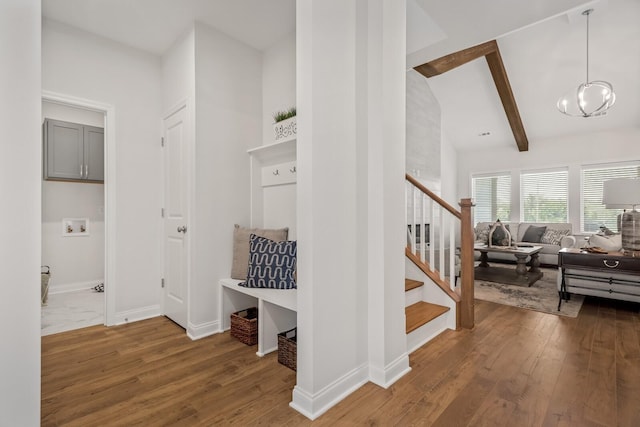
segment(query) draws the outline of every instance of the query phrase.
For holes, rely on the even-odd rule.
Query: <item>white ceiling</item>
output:
[[[46,17],[120,42],[159,55],[163,54],[195,21],[202,22],[223,32],[259,50],[264,50],[295,30],[295,0],[42,0],[42,13]]]
[[[491,40],[497,40],[531,147],[539,140],[574,134],[640,126],[640,0],[608,0],[585,2],[581,0],[546,0],[524,1],[502,0],[407,0],[407,63],[408,69],[450,53]],[[259,50],[269,47],[295,30],[295,0],[42,0],[42,10],[46,17],[161,56],[196,20],[218,29]],[[502,147],[515,150],[516,146],[485,60],[481,58],[428,81],[442,108],[443,134],[459,149]],[[611,81],[617,94],[616,104],[606,117],[586,119],[562,116],[555,108],[557,98],[582,83],[585,75],[585,19],[579,14],[587,3],[596,10],[591,16],[590,43],[590,78]],[[490,132],[489,136],[479,137],[482,132]]]
[[[437,0],[407,0],[416,2],[433,18],[448,37],[434,43],[425,42],[424,47],[407,55],[408,69],[453,52],[493,39],[497,40],[530,146],[535,146],[536,141],[615,129],[640,128],[640,2],[636,0],[583,1],[538,0],[529,2],[502,0],[445,2]],[[481,58],[441,75],[427,80],[442,108],[443,133],[457,148],[466,150],[496,147],[517,150],[516,145],[485,60]],[[606,80],[612,83],[617,95],[616,103],[606,116],[586,119],[563,116],[554,107],[558,98],[584,82],[586,69],[586,19],[580,14],[588,6],[595,10],[590,19],[590,80]],[[478,136],[489,131],[490,136]]]

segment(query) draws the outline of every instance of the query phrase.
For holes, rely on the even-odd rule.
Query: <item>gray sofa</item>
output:
[[[539,254],[539,259],[542,264],[553,265],[557,266],[558,262],[558,253],[561,248],[575,247],[576,243],[576,239],[572,234],[572,223],[533,223],[503,222],[503,224],[508,226],[516,245],[521,244],[528,245],[543,246]],[[522,240],[529,226],[533,226],[537,227],[546,226],[547,234],[543,236],[544,241],[557,243],[539,243],[525,242]],[[474,229],[476,238],[476,243],[486,243],[486,239],[488,235],[488,231],[494,222],[479,222]],[[495,260],[516,262],[513,254],[504,253],[489,253],[489,261]],[[479,259],[479,253],[476,253],[476,259]]]

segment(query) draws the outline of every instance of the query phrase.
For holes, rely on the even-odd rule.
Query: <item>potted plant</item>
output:
[[[274,122],[275,141],[280,142],[295,138],[297,134],[296,111],[296,107],[292,107],[284,111],[279,111],[273,114]]]

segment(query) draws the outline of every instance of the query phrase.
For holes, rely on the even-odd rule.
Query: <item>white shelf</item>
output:
[[[221,279],[220,284],[220,308],[222,330],[230,330],[230,315],[235,312],[256,306],[258,310],[258,344],[257,355],[261,356],[277,350],[278,343],[277,339],[278,333],[286,331],[295,327],[297,323],[297,289],[289,289],[285,290],[275,289],[245,288],[237,285],[242,281],[231,279]]]
[[[247,153],[254,157],[264,166],[294,160],[296,159],[296,138],[283,141],[267,144],[247,150]]]

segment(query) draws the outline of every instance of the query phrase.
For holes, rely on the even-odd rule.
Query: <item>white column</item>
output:
[[[0,142],[0,192],[3,207],[0,211],[0,267],[3,296],[0,303],[0,335],[2,339],[2,362],[0,366],[0,424],[15,426],[35,426],[40,424],[40,296],[41,182],[42,176],[41,161],[41,7],[40,0],[3,0],[0,4],[0,86],[0,124],[4,132]]]
[[[404,328],[404,161],[404,74],[405,2],[401,0],[297,0],[297,32],[298,182],[298,375],[291,405],[309,418],[315,418],[370,379],[381,385],[387,385],[408,369]]]
[[[406,244],[405,201],[404,195],[405,145],[406,76],[405,65],[406,39],[406,2],[394,0],[367,1],[367,66],[368,134],[367,138],[368,156],[367,190],[369,196],[367,205],[369,246],[368,267],[368,346],[370,381],[386,388],[410,370],[406,344],[404,302],[404,248]]]

